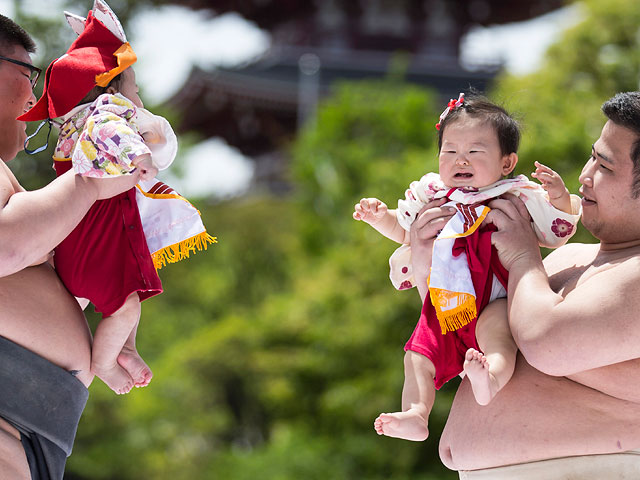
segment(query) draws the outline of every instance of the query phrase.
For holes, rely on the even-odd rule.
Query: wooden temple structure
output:
[[[180,132],[195,131],[204,138],[219,137],[256,162],[255,184],[276,193],[289,191],[286,179],[287,158],[284,149],[303,122],[313,115],[317,101],[329,92],[335,81],[349,79],[380,78],[388,74],[395,59],[404,58],[404,80],[436,89],[444,102],[471,86],[483,92],[502,66],[498,62],[461,66],[459,56],[461,38],[475,25],[487,26],[527,20],[563,6],[563,0],[378,0],[183,0],[175,3],[211,14],[235,12],[270,34],[272,43],[265,53],[251,62],[234,67],[205,70],[194,68],[185,84],[168,102],[173,108],[186,113],[177,127]]]

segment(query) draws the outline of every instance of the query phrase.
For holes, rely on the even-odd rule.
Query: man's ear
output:
[[[503,166],[503,170],[502,172],[503,176],[507,176],[513,171],[516,166],[518,161],[518,157],[516,153],[512,152],[511,154],[507,155],[502,158]]]

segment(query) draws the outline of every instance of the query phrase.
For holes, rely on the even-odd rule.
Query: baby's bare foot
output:
[[[374,422],[374,428],[379,435],[384,435],[392,437],[415,441],[424,441],[428,436],[428,420],[415,409],[410,409],[404,412],[386,413],[382,413]]]
[[[489,365],[484,354],[472,348],[466,351],[464,366],[464,370],[471,383],[474,395],[478,404],[482,405],[486,405],[491,401],[498,391],[498,386],[497,381],[493,375],[489,372]]]
[[[130,392],[134,385],[134,382],[131,376],[118,364],[114,364],[113,366],[107,367],[92,365],[91,371],[97,376],[111,389],[118,395],[125,394]]]
[[[134,385],[137,387],[144,387],[149,384],[153,376],[153,374],[150,368],[141,357],[136,350],[132,350],[125,346],[122,350],[117,359],[118,364],[128,373],[133,380]]]

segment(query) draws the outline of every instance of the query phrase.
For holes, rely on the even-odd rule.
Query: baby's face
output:
[[[122,72],[122,80],[119,87],[119,92],[137,106],[143,108],[143,104],[138,94],[139,89],[136,81],[135,72],[131,66]]]
[[[495,129],[485,121],[472,118],[467,115],[463,115],[452,124],[447,125],[443,133],[442,146],[439,156],[439,173],[442,180],[448,187],[470,187],[481,188],[496,182],[509,173],[515,165],[510,165],[508,157],[502,155]]]

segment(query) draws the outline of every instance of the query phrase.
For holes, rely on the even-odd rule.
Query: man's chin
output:
[[[599,239],[599,234],[602,229],[602,224],[592,218],[586,217],[586,219],[583,214],[583,216],[580,221],[585,229],[590,232],[593,236]]]

